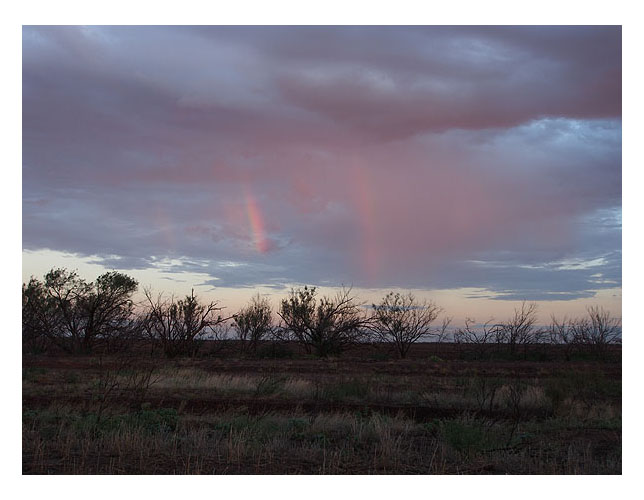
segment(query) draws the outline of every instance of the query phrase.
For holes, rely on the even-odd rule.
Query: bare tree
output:
[[[441,312],[441,308],[432,302],[419,302],[411,293],[404,295],[398,293],[390,292],[383,299],[379,305],[372,304],[373,313],[370,328],[380,341],[393,343],[398,354],[401,359],[406,357],[411,346],[421,338],[440,334],[440,329],[434,328],[432,324]],[[449,323],[444,323],[445,331]]]
[[[491,343],[496,342],[500,325],[494,323],[492,318],[478,328],[476,328],[476,321],[470,318],[466,318],[464,328],[459,328],[454,335],[455,342],[459,344],[469,344],[473,346],[474,352],[477,358],[483,357],[486,351],[486,345]]]
[[[241,343],[241,348],[242,352],[250,351],[256,353],[257,346],[260,341],[270,335],[273,331],[272,318],[272,310],[269,301],[258,294],[252,298],[249,304],[238,312],[233,318],[233,327]]]
[[[185,354],[195,355],[199,347],[199,341],[207,335],[216,333],[216,327],[229,319],[215,314],[224,308],[218,307],[218,302],[201,303],[194,294],[194,290],[182,300],[177,300],[173,297],[165,300],[161,293],[154,299],[150,289],[145,289],[145,295],[147,302],[147,310],[144,321],[144,329],[149,337],[160,341],[163,351],[167,357],[174,357]]]
[[[317,292],[315,287],[306,287],[298,289],[292,289],[288,298],[282,300],[278,314],[283,322],[283,332],[302,343],[308,353],[314,352],[317,356],[324,357],[341,353],[346,346],[355,342],[363,337],[363,330],[366,320],[354,298],[351,294],[351,289],[343,289],[332,298],[328,297],[316,298]]]
[[[515,354],[517,346],[524,346],[524,357],[526,353],[525,349],[528,344],[538,341],[542,333],[536,326],[537,318],[537,304],[533,302],[527,304],[524,300],[520,308],[515,308],[513,317],[506,322],[499,325],[497,339],[509,344],[511,354]]]
[[[552,344],[561,345],[563,350],[564,356],[566,361],[570,361],[574,351],[579,345],[583,343],[582,338],[584,326],[586,320],[577,320],[566,317],[559,321],[554,315],[551,318],[551,323],[548,329],[549,339]]]
[[[441,343],[445,342],[448,337],[448,331],[452,321],[452,317],[445,316],[443,319],[440,327],[436,331],[433,335],[436,343]]]
[[[585,321],[581,322],[580,333],[581,342],[589,347],[593,353],[599,357],[606,356],[607,347],[611,344],[616,344],[621,343],[621,320],[618,318],[613,318],[608,311],[599,306],[592,306],[587,309],[588,317]]]
[[[574,319],[565,317],[560,322],[553,315],[549,329],[551,342],[565,346],[564,351],[566,360],[569,360],[573,351],[585,346],[590,352],[598,357],[606,356],[607,345],[621,343],[621,319],[610,317],[610,313],[599,306],[592,306],[587,309],[588,316]]]

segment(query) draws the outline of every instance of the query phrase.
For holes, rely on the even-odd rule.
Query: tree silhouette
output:
[[[252,298],[249,304],[238,312],[233,318],[233,328],[237,332],[237,336],[241,342],[243,352],[248,351],[255,352],[257,348],[258,343],[272,333],[273,329],[272,322],[272,310],[269,301],[258,294]]]
[[[191,294],[180,300],[175,300],[174,296],[168,299],[164,299],[161,293],[154,299],[150,289],[146,289],[147,309],[143,323],[144,330],[151,339],[159,340],[166,356],[170,358],[185,354],[193,355],[197,352],[199,345],[198,341],[207,335],[214,332],[216,327],[229,319],[216,314],[223,307],[218,307],[218,302],[201,303],[192,290]]]
[[[134,325],[132,296],[138,285],[137,281],[126,275],[115,271],[102,274],[92,283],[88,283],[73,272],[60,267],[47,273],[42,282],[33,277],[28,284],[23,285],[23,335],[27,329],[30,335],[38,334],[46,337],[65,350],[74,353],[90,353],[98,340],[107,341],[115,337],[131,334]]]
[[[420,302],[410,293],[405,295],[398,293],[390,292],[383,299],[379,305],[372,304],[373,315],[370,327],[377,339],[394,344],[398,355],[401,359],[406,357],[412,344],[416,342],[423,337],[439,333],[440,329],[433,328],[432,324],[441,312],[441,308],[432,302]],[[448,323],[444,323],[445,329]]]
[[[316,287],[306,287],[298,289],[292,289],[288,298],[282,300],[278,314],[283,322],[283,329],[303,345],[308,353],[312,352],[318,356],[323,357],[340,354],[347,346],[362,338],[364,334],[363,329],[366,324],[366,320],[354,298],[351,294],[351,289],[343,289],[331,298],[326,296],[318,299]]]

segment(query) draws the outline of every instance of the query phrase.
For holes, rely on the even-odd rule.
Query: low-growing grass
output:
[[[130,398],[128,383],[140,375],[135,364],[122,371],[84,361],[86,368],[74,368],[75,359],[54,368],[31,366],[23,369],[23,473],[131,473],[135,474],[270,473],[350,474],[354,473],[443,474],[449,473],[590,474],[615,474],[621,472],[621,380],[585,366],[549,371],[544,368],[525,370],[521,375],[489,365],[455,365],[429,360],[402,363],[368,361],[363,365],[351,366],[339,359],[275,363],[271,361],[243,360],[241,366],[220,361],[200,363],[187,360],[160,368],[140,398]],[[106,382],[121,384],[124,389],[107,396],[102,389]]]
[[[151,473],[158,465],[157,456],[168,457],[168,472],[178,473],[213,472],[225,470],[236,472],[250,468],[259,471],[280,467],[285,459],[296,470],[292,457],[298,457],[306,463],[318,463],[312,472],[340,472],[353,466],[356,460],[366,462],[367,472],[379,472],[381,467],[388,468],[393,460],[411,467],[418,458],[416,451],[406,455],[400,445],[409,442],[409,433],[419,425],[401,418],[373,415],[368,418],[346,413],[311,416],[293,414],[287,415],[271,414],[258,416],[224,413],[194,419],[189,416],[179,419],[174,409],[147,410],[126,414],[112,415],[98,420],[95,415],[78,415],[62,409],[49,409],[38,412],[28,411],[23,415],[23,442],[25,450],[25,467],[31,472],[81,472],[80,467],[90,467],[84,472],[101,473],[128,470],[134,473]],[[60,469],[53,470],[44,458],[47,454],[61,456]],[[193,457],[192,466],[186,468],[189,457]],[[134,453],[137,459],[128,463]],[[116,462],[106,459],[117,456]]]
[[[511,473],[550,473],[555,470],[573,473],[617,473],[620,464],[617,450],[603,455],[582,440],[562,442],[557,453],[552,453],[552,442],[534,439],[542,433],[571,429],[561,422],[552,419],[543,425],[534,422],[523,425],[509,443],[509,427],[503,423],[486,421],[470,416],[439,420],[425,424],[400,416],[390,416],[374,413],[368,416],[352,413],[324,413],[313,416],[297,413],[256,415],[227,412],[204,416],[179,415],[175,409],[149,409],[97,418],[95,414],[79,415],[70,409],[52,408],[39,411],[25,411],[23,418],[23,466],[26,473],[263,473],[270,472],[347,473],[436,473],[477,472],[483,463],[491,471]]]

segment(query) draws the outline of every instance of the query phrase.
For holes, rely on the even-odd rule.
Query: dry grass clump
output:
[[[274,393],[279,393],[284,396],[290,396],[296,398],[306,398],[313,397],[316,393],[316,385],[305,379],[284,376],[279,374],[257,375],[242,375],[216,374],[198,370],[180,368],[162,373],[155,385],[155,389],[175,391],[180,389],[189,390],[209,390],[226,393],[252,394],[261,395],[267,392]]]
[[[314,383],[308,380],[297,378],[288,378],[284,383],[282,389],[284,393],[293,396],[297,398],[308,398],[315,394],[316,390],[316,387]]]
[[[254,390],[256,386],[256,377],[219,374],[214,374],[199,370],[181,368],[169,371],[165,371],[160,374],[159,379],[155,385],[155,389],[166,389],[170,390],[189,389],[196,389],[201,390],[208,389],[232,392],[250,392]]]

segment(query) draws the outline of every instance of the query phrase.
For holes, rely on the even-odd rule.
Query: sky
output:
[[[194,291],[235,309],[257,291],[278,300],[293,286],[308,284],[327,290],[346,284],[364,301],[375,301],[389,290],[407,290],[434,300],[459,321],[468,316],[484,321],[509,314],[522,300],[537,301],[542,316],[582,313],[588,305],[601,305],[621,317],[622,159],[621,28],[609,26],[325,27],[73,27],[25,27],[22,34],[22,209],[23,281],[59,266],[76,269],[89,280],[112,268],[129,274],[156,290],[179,294]]]

